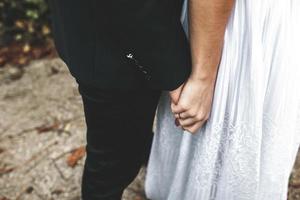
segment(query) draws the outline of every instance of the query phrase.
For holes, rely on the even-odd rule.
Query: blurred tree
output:
[[[47,37],[49,37],[51,33],[49,26],[50,21],[49,14],[48,6],[44,0],[0,0],[0,46],[8,45],[13,42],[18,42],[27,43],[31,45],[35,45],[44,43]]]

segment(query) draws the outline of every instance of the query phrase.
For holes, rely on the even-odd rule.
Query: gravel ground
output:
[[[86,129],[83,112],[82,101],[77,88],[77,84],[62,61],[58,58],[33,61],[22,70],[9,66],[0,69],[0,200],[80,200],[80,186],[82,170],[85,157],[83,149],[85,142],[85,133]],[[123,195],[123,200],[145,200],[143,187],[146,168],[142,167],[136,179],[128,186]],[[296,200],[300,199],[300,154],[292,174],[290,183],[289,200]]]

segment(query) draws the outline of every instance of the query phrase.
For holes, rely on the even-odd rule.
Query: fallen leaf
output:
[[[68,166],[73,167],[75,166],[80,159],[84,157],[85,153],[86,149],[85,151],[85,146],[82,146],[72,151],[71,155],[67,158],[67,162]]]
[[[58,129],[60,124],[59,121],[55,120],[53,124],[47,125],[44,124],[44,125],[37,127],[36,126],[36,130],[39,132],[37,133],[40,133],[46,132]]]
[[[14,168],[12,167],[10,168],[0,168],[0,175],[8,173],[14,170]],[[1,199],[0,198],[0,200],[1,200]]]

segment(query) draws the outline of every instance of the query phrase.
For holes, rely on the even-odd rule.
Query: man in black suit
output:
[[[52,26],[55,45],[60,57],[66,64],[78,84],[78,88],[82,96],[87,127],[87,143],[86,147],[87,153],[82,180],[82,196],[84,200],[120,199],[123,191],[132,181],[139,171],[141,164],[146,164],[148,159],[153,135],[152,128],[156,107],[162,90],[172,91],[184,83],[191,71],[191,60],[189,44],[180,21],[183,0],[110,0],[106,1],[96,0],[48,0],[52,18]]]

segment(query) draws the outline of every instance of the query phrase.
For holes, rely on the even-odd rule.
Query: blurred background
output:
[[[25,199],[36,200],[79,200],[82,170],[85,157],[85,136],[86,130],[81,97],[78,92],[76,81],[70,74],[65,64],[58,58],[52,38],[50,11],[45,0],[0,0],[0,200],[21,200]],[[146,168],[143,167],[133,183],[128,187],[123,196],[123,200],[146,200],[143,187]],[[295,200],[300,199],[300,153],[290,178],[289,191],[289,200]]]

